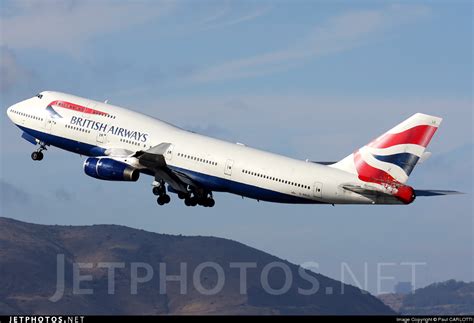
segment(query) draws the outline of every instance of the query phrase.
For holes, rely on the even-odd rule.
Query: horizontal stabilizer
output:
[[[449,190],[415,190],[416,197],[417,196],[431,196],[450,195],[463,194],[465,193],[457,191]]]
[[[361,186],[361,185],[346,184],[342,186],[342,187],[347,190],[356,193],[364,195],[376,195],[374,194],[383,195],[390,195],[385,191],[381,190],[380,188],[368,185]]]

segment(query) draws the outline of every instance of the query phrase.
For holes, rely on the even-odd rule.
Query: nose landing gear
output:
[[[45,143],[41,142],[40,143],[40,148],[32,153],[31,156],[32,160],[36,161],[40,161],[42,160],[44,156],[43,151],[46,150],[47,150],[46,145]]]
[[[42,160],[44,156],[42,152],[40,151],[34,151],[31,155],[32,160],[37,161],[38,161]]]

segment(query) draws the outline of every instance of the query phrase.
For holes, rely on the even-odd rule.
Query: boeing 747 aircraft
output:
[[[20,102],[8,108],[7,113],[12,122],[20,128],[23,138],[40,147],[31,154],[32,159],[38,161],[43,159],[43,153],[48,147],[53,146],[87,157],[83,167],[86,174],[97,179],[113,181],[137,181],[141,173],[154,177],[152,185],[159,205],[168,204],[171,199],[169,193],[174,193],[188,206],[214,207],[213,192],[227,192],[261,201],[286,203],[323,204],[410,204],[419,196],[431,196],[458,193],[453,191],[429,190],[417,190],[405,183],[416,165],[430,155],[425,149],[443,120],[438,117],[417,113],[337,163],[303,161],[208,137],[185,130],[146,115],[108,104],[59,92],[44,91],[29,99]]]

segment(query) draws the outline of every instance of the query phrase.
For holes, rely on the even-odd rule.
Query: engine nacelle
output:
[[[88,175],[95,178],[104,180],[115,181],[138,181],[140,173],[139,170],[128,165],[110,158],[99,158],[91,157],[85,160],[84,167],[84,172]]]

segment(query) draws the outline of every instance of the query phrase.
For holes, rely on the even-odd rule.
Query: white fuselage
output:
[[[370,197],[346,190],[341,186],[347,184],[363,184],[356,175],[334,168],[316,163],[298,160],[238,144],[231,143],[190,132],[143,114],[112,105],[58,92],[45,91],[41,93],[42,98],[36,97],[17,103],[8,109],[8,117],[26,133],[44,143],[86,156],[102,156],[120,153],[125,156],[140,150],[144,151],[162,143],[172,143],[166,154],[166,164],[171,168],[187,175],[196,182],[212,191],[222,191],[260,200],[285,203],[399,204],[396,199],[387,199],[377,196]],[[64,107],[65,102],[87,107],[91,111],[76,111],[73,105]],[[60,102],[58,106],[51,111],[46,108],[53,102]],[[125,162],[140,168],[132,157]]]

